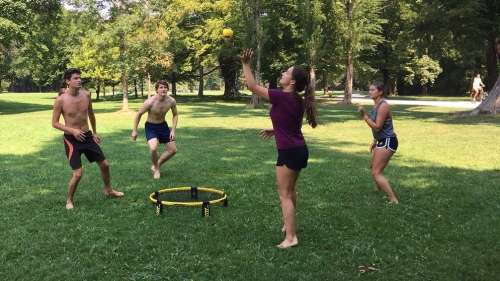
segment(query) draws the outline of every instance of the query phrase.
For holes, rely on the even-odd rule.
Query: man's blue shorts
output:
[[[158,123],[154,123],[146,122],[145,125],[145,134],[147,141],[154,138],[158,139],[159,143],[166,143],[171,142],[170,137],[170,130],[166,122]]]

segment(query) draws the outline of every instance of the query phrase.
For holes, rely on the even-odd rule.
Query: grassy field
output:
[[[500,117],[457,118],[451,115],[452,109],[411,106],[394,106],[393,111],[400,147],[386,173],[402,202],[397,206],[387,205],[381,194],[373,190],[368,167],[370,131],[357,117],[354,107],[324,104],[319,107],[321,125],[316,129],[303,127],[311,155],[309,167],[304,170],[299,181],[298,225],[299,247],[282,251],[273,246],[282,240],[279,204],[274,183],[275,150],[273,141],[261,141],[257,135],[259,129],[271,126],[266,109],[251,109],[241,102],[230,102],[211,97],[204,99],[186,97],[177,99],[180,116],[177,137],[178,154],[164,167],[162,180],[154,181],[149,170],[148,153],[141,128],[141,139],[136,143],[129,141],[133,112],[119,112],[120,101],[96,102],[97,128],[103,139],[102,147],[110,162],[113,186],[127,194],[123,200],[104,199],[98,168],[84,160],[84,174],[75,198],[75,211],[64,210],[67,181],[71,173],[65,157],[61,134],[49,125],[54,94],[0,94],[0,129],[3,142],[0,146],[0,280],[498,280],[500,259]],[[148,194],[161,188],[186,185],[210,186],[225,190],[230,197],[229,208],[212,207],[212,217],[202,219],[198,208],[170,208],[160,217],[154,216],[154,209],[147,199]],[[373,264],[377,271],[360,273],[358,266]],[[135,111],[143,100],[131,100],[130,107]]]

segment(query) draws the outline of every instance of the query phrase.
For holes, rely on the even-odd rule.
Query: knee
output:
[[[155,146],[154,147],[150,147],[150,149],[149,147],[150,153],[153,153],[151,154],[157,153],[157,147]]]
[[[177,148],[171,148],[170,151],[171,154],[174,155],[177,153]]]
[[[82,169],[80,168],[81,169],[73,170],[73,178],[77,180],[81,180],[80,179],[82,176]]]
[[[108,161],[105,160],[99,163],[99,167],[104,170],[104,169],[108,169],[109,168],[109,164]]]
[[[380,171],[372,169],[371,174],[372,178],[376,180],[381,174]]]
[[[293,198],[293,194],[290,190],[283,188],[279,188],[278,190],[278,194],[281,200],[291,200]]]

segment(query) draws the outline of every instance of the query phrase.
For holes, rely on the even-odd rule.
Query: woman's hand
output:
[[[367,115],[366,111],[362,105],[359,105],[358,107],[358,111],[360,114],[361,118],[366,119]]]
[[[250,64],[251,60],[252,60],[253,56],[254,53],[252,49],[246,49],[241,53],[240,57],[242,64]]]
[[[266,140],[271,138],[271,137],[275,135],[274,130],[272,129],[263,129],[265,130],[261,130],[259,134],[262,138]]]

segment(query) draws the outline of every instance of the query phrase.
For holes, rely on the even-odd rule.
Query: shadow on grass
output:
[[[252,279],[271,280],[365,280],[357,271],[358,265],[375,263],[383,275],[374,275],[386,280],[495,280],[498,270],[500,245],[495,241],[500,228],[498,199],[500,195],[494,184],[500,182],[500,173],[492,170],[479,171],[438,166],[432,163],[416,162],[411,167],[400,164],[396,155],[386,172],[402,202],[399,206],[386,205],[381,193],[373,191],[368,166],[369,154],[343,152],[320,143],[309,142],[311,156],[309,167],[302,172],[299,180],[298,227],[301,244],[295,251],[276,251],[272,245],[281,239],[279,206],[274,183],[274,166],[276,155],[273,142],[259,141],[256,130],[234,130],[223,128],[188,128],[178,128],[177,137],[178,154],[162,168],[163,176],[159,181],[152,180],[149,168],[150,164],[145,141],[130,142],[127,129],[103,135],[102,147],[110,162],[113,185],[127,193],[123,200],[103,200],[100,177],[95,165],[90,166],[84,159],[84,174],[76,195],[76,209],[70,213],[63,209],[67,182],[70,172],[64,156],[62,139],[58,138],[44,144],[39,152],[26,155],[0,155],[0,197],[7,198],[0,207],[2,214],[0,226],[3,230],[0,246],[8,279],[15,280],[29,272],[34,279],[93,279],[112,274],[108,279],[144,280],[141,276],[169,276],[175,279],[205,279],[244,280]],[[156,218],[147,197],[149,193],[161,188],[187,185],[210,186],[225,190],[229,195],[230,208],[212,208],[213,217],[201,221],[198,208],[169,208],[162,217]],[[354,145],[346,142],[332,142],[332,146],[340,148]],[[103,260],[114,261],[103,264]]]
[[[52,105],[47,105],[37,104],[26,102],[28,103],[4,100],[0,100],[0,115],[6,115],[26,113],[33,112],[50,110],[52,109]]]

